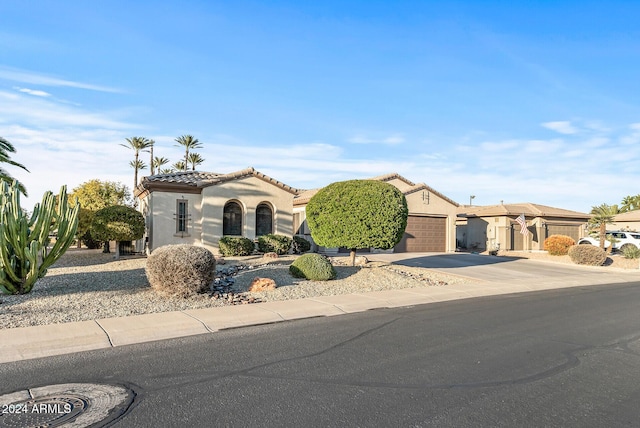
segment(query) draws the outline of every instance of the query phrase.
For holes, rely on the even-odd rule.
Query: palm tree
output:
[[[175,162],[172,166],[171,166],[173,170],[180,171],[185,171],[187,170],[186,165],[183,160]]]
[[[154,162],[154,148],[155,142],[153,139],[149,139],[149,143],[150,163],[150,175],[154,175],[155,170],[153,160]]]
[[[119,144],[122,146],[134,150],[135,155],[134,160],[130,164],[134,169],[134,185],[133,187],[134,191],[138,184],[138,171],[147,167],[143,162],[139,161],[139,153],[142,151],[148,151],[147,149],[153,145],[152,140],[142,137],[132,137],[130,138],[126,138],[127,144]],[[139,167],[144,164],[143,168]]]
[[[168,158],[162,157],[157,157],[153,158],[152,165],[152,172],[156,167],[158,170],[158,174],[159,174],[167,173],[162,171],[167,171],[167,169],[161,169],[161,167],[169,163],[170,162]]]
[[[23,165],[10,159],[10,153],[15,153],[16,151],[15,147],[8,141],[0,136],[0,163],[5,163],[11,165],[16,166],[23,169],[28,172],[30,171]],[[11,183],[16,180],[6,171],[2,168],[0,168],[0,180],[5,181]],[[17,182],[18,188],[25,196],[28,196],[25,187],[19,182]]]
[[[190,135],[183,135],[175,139],[179,146],[185,147],[184,168],[185,171],[189,162],[188,158],[190,150],[203,147],[199,140]]]
[[[632,211],[640,209],[640,194],[638,195],[632,196],[628,196],[624,197],[622,201],[622,205],[620,208],[620,212],[625,212]]]
[[[188,158],[188,162],[190,163],[192,167],[192,171],[195,171],[195,167],[202,164],[203,163],[205,159],[201,157],[201,155],[197,153],[190,153]]]
[[[606,225],[613,223],[614,216],[621,213],[617,205],[602,204],[598,206],[593,206],[591,211],[592,217],[589,221],[590,225],[599,229],[600,248],[604,249],[604,246],[606,234]]]

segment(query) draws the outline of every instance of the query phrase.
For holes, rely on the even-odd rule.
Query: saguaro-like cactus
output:
[[[66,186],[61,187],[57,202],[52,192],[47,192],[43,195],[42,202],[35,205],[32,215],[29,218],[20,205],[20,193],[17,182],[10,184],[3,182],[0,188],[0,291],[5,294],[25,294],[31,291],[37,279],[44,277],[48,268],[65,252],[73,241],[76,232],[78,221],[79,203],[72,208],[68,205]],[[57,239],[52,247],[48,249],[49,234],[57,231]]]

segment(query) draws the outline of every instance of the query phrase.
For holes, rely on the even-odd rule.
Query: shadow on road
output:
[[[392,262],[400,265],[429,268],[459,268],[479,266],[513,262],[526,259],[521,257],[499,256],[484,255],[469,253],[457,253],[453,254],[445,254],[423,255],[395,260]]]

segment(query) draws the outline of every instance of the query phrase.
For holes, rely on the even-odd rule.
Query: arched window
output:
[[[239,203],[233,201],[229,201],[224,207],[223,222],[223,235],[242,236],[242,209]]]
[[[271,208],[268,204],[262,203],[257,206],[256,211],[256,236],[260,236],[273,233],[273,212]]]

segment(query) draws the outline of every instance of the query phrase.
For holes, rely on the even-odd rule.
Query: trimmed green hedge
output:
[[[272,234],[269,234],[258,237],[258,251],[265,253],[273,252],[279,255],[287,254],[292,245],[292,239],[284,235]]]
[[[247,238],[241,237],[224,237],[219,240],[219,250],[222,256],[244,256],[251,255],[255,250],[255,246],[254,242]]]

